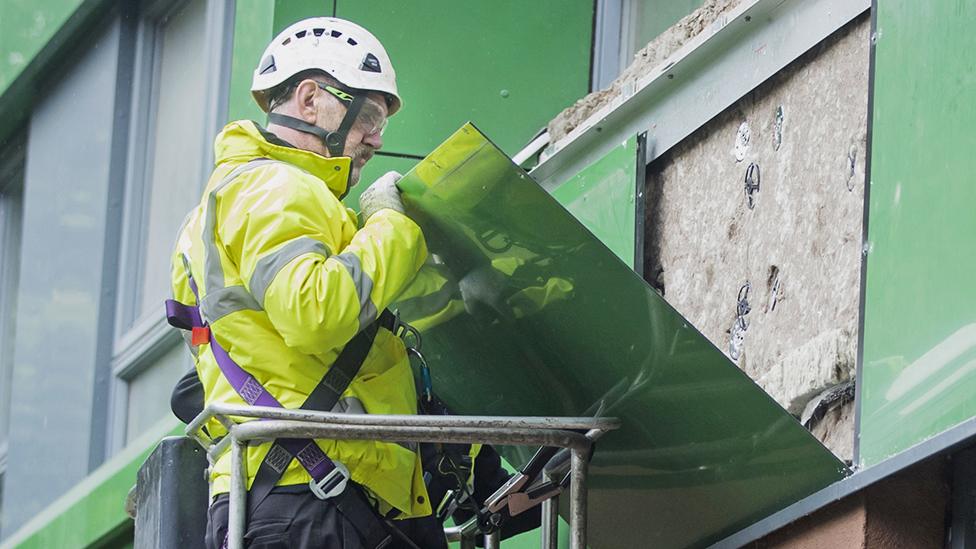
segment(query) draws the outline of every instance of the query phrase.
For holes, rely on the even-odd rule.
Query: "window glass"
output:
[[[126,440],[133,440],[162,418],[170,415],[170,395],[175,383],[190,367],[191,361],[189,354],[182,343],[173,347],[156,362],[128,383],[128,420],[126,430]]]
[[[20,265],[20,250],[23,196],[22,190],[23,164],[23,145],[18,141],[0,156],[0,473],[5,469],[5,465],[9,427],[11,384],[15,332],[16,296]]]
[[[703,0],[645,0],[641,1],[632,1],[633,7],[631,11],[633,20],[629,23],[633,26],[633,42],[630,46],[629,56],[623,68],[630,64],[635,54],[647,45],[651,41],[687,15],[702,5]]]
[[[209,157],[208,150],[213,136],[203,135],[207,84],[214,78],[207,74],[206,56],[201,54],[206,48],[206,0],[192,0],[160,23],[157,35],[158,71],[154,78],[155,111],[150,121],[150,143],[145,195],[148,200],[145,210],[145,244],[141,252],[143,259],[142,280],[137,317],[161,310],[164,299],[170,295],[169,255],[184,216],[200,198],[204,159]]]
[[[10,386],[7,470],[4,479],[2,523],[5,535],[15,531],[97,466],[104,454],[104,421],[93,414],[106,396],[97,376],[109,349],[113,304],[105,286],[115,283],[115,275],[103,268],[116,217],[110,217],[113,168],[113,134],[119,122],[116,94],[121,32],[117,18],[49,84],[33,105],[26,140],[16,313],[8,317],[16,323]]]

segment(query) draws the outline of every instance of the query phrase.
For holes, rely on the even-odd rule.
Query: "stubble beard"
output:
[[[350,188],[358,184],[360,180],[362,167],[364,167],[359,164],[362,159],[366,159],[367,164],[372,155],[372,148],[366,145],[360,144],[352,149],[349,153],[351,160],[350,168],[349,185]]]

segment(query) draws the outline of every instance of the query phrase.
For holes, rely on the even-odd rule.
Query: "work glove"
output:
[[[398,172],[390,171],[373,182],[361,195],[359,199],[361,214],[364,223],[373,215],[383,209],[391,209],[403,214],[405,210],[396,183],[402,177]]]

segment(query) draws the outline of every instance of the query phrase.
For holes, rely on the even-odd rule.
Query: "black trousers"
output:
[[[391,532],[391,542],[383,549],[447,549],[441,525],[433,517],[389,522],[399,531],[395,531],[378,517],[367,526],[360,517],[357,525],[347,517],[331,501],[322,501],[307,490],[297,491],[290,487],[274,489],[248,519],[244,539],[245,548],[258,549],[306,548],[311,549],[376,549],[367,545],[361,528],[378,528]],[[216,497],[208,512],[208,522],[205,544],[208,549],[221,549],[227,534],[229,501],[226,493]],[[359,490],[351,486],[347,489]]]

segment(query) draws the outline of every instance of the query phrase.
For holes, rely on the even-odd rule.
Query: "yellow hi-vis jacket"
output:
[[[376,213],[359,229],[356,215],[338,200],[347,190],[350,158],[328,158],[289,146],[248,120],[227,124],[215,141],[216,166],[198,206],[190,212],[180,232],[172,260],[173,298],[184,303],[196,302],[187,279],[186,263],[200,291],[201,310],[215,337],[235,362],[249,372],[286,408],[299,408],[333,363],[345,344],[393,301],[413,279],[428,255],[421,229],[407,217],[389,208]],[[369,441],[316,440],[327,456],[348,466],[352,479],[376,497],[382,512],[399,509],[401,518],[430,514],[419,454],[412,445]],[[402,340],[381,327],[359,373],[345,392],[334,410],[351,413],[416,414],[416,388]],[[222,374],[207,343],[195,348],[197,371],[203,385],[206,403],[245,404]],[[211,470],[211,496],[229,491],[230,455],[226,452]],[[271,445],[267,443],[250,447],[247,458],[248,487]],[[277,484],[290,485],[309,483],[310,477],[297,460],[293,460]],[[250,161],[264,158],[272,162],[252,163],[234,178],[227,176]],[[226,431],[213,420],[206,427],[215,437]]]

